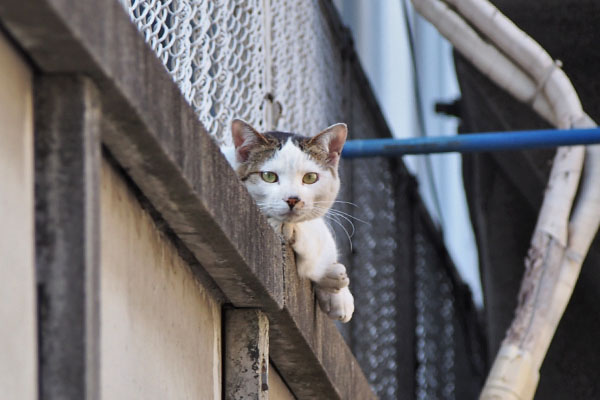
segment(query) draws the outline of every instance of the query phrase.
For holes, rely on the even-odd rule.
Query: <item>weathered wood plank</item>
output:
[[[269,400],[269,321],[266,315],[257,309],[230,309],[225,310],[225,357],[224,361],[225,387],[224,399],[229,400],[245,399],[250,400]]]
[[[322,399],[372,399],[376,398],[356,360],[336,327],[318,307],[310,282],[299,277],[293,263],[287,263],[285,270],[285,308],[277,313],[269,313],[270,325],[270,341],[271,345],[270,356],[277,368],[285,379],[295,396],[299,398]],[[286,259],[293,260],[293,253],[289,247],[286,251]]]
[[[16,0],[0,2],[0,18],[17,38],[40,69],[46,72],[79,71],[92,76],[101,90],[103,109],[112,126],[103,130],[103,141],[117,160],[214,279],[231,302],[240,307],[265,307],[281,309],[283,302],[281,269],[265,267],[281,256],[278,239],[246,191],[238,182],[233,172],[164,68],[130,20],[122,6],[116,1],[103,2],[70,0],[35,0],[26,7]],[[248,236],[255,238],[254,243],[246,240]]]
[[[35,168],[36,256],[38,287],[40,362],[40,396],[45,399],[99,399],[99,209],[98,198],[100,139],[100,107],[96,89],[88,78],[77,76],[36,77],[35,84]]]
[[[189,248],[232,303],[239,307],[259,307],[269,316],[271,349],[276,366],[298,397],[367,399],[374,396],[356,361],[332,322],[323,315],[316,305],[308,282],[298,280],[292,257],[283,260],[280,241],[238,180],[157,58],[146,44],[117,1],[99,2],[88,0],[32,0],[25,6],[18,0],[5,0],[0,5],[0,19],[42,71],[79,71],[91,76],[99,87],[106,124],[102,140],[111,153],[185,245]]]

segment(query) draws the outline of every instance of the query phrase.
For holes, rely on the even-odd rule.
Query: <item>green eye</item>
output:
[[[318,174],[313,172],[309,172],[304,175],[302,179],[303,183],[307,184],[311,184],[315,183],[318,179]]]
[[[274,173],[270,171],[263,171],[265,172],[261,172],[261,177],[265,182],[269,183],[273,183],[277,182],[278,178],[277,174]]]

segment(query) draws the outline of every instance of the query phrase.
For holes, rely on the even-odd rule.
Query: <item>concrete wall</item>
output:
[[[34,400],[37,396],[37,351],[35,297],[35,267],[34,260],[33,147],[32,80],[31,71],[2,35],[0,37],[0,222],[0,338],[0,397],[7,399]]]
[[[159,231],[148,213],[141,208],[140,204],[122,179],[107,162],[103,162],[101,180],[101,389],[102,399],[158,399],[221,399],[221,306],[203,289],[170,241]]]
[[[295,398],[277,371],[271,365],[269,371],[269,400],[294,400]]]
[[[222,303],[230,309],[255,309],[269,320],[269,329],[253,332],[269,340],[268,356],[284,379],[271,378],[271,398],[296,398],[367,399],[376,398],[357,362],[334,324],[317,309],[310,283],[298,278],[289,247],[284,257],[280,241],[250,197],[187,102],[150,47],[146,45],[119,2],[100,2],[89,0],[1,0],[0,23],[36,67],[34,96],[36,140],[31,144],[31,102],[22,102],[19,76],[27,77],[27,67],[12,60],[10,68],[0,63],[0,183],[0,399],[34,399],[38,390],[43,400],[82,399],[218,399],[223,397],[223,353],[223,335]],[[32,149],[35,156],[35,275],[34,264]],[[21,118],[29,103],[29,130]],[[101,161],[101,149],[105,149],[113,157]],[[265,373],[256,374],[263,392]],[[8,136],[8,125],[18,128]],[[11,282],[24,273],[16,287]]]

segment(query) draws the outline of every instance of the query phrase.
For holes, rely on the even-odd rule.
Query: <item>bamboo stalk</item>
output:
[[[584,156],[584,148],[580,146],[559,148],[555,157],[545,197],[525,264],[526,268],[519,295],[519,303],[515,316],[497,355],[479,399],[516,399],[521,400],[532,399],[538,384],[540,367],[556,327],[552,327],[549,321],[553,313],[550,300],[556,289],[561,273],[561,265],[566,249],[568,237],[567,221],[578,184]]]
[[[565,73],[542,47],[532,38],[520,29],[494,6],[486,0],[443,0],[447,3],[455,7],[462,16],[491,40],[500,49],[519,65],[525,72],[533,77],[539,88],[544,91],[557,119],[556,127],[564,128],[570,127],[583,116],[583,111],[577,94]]]
[[[561,147],[557,152],[529,252],[515,317],[493,365],[480,398],[485,399],[533,399],[539,378],[539,371],[559,322],[570,298],[586,254],[600,224],[600,187],[597,183],[600,178],[600,148],[596,146],[582,147]],[[530,76],[536,87],[533,99],[533,108],[545,118],[559,128],[596,126],[595,122],[585,115],[577,95],[569,79],[542,48],[486,0],[445,0],[452,5],[506,54],[509,58],[491,67],[513,71],[523,69],[526,76]],[[504,81],[505,75],[501,72],[492,73],[486,69],[485,54],[467,48],[462,44],[466,37],[471,44],[479,42],[471,36],[478,35],[464,22],[460,16],[438,0],[413,0],[416,9],[428,19],[462,52],[469,52],[468,58],[489,77],[520,100],[524,101],[523,93]],[[582,179],[580,193],[569,224],[569,217],[583,166],[585,152],[585,174]],[[541,107],[536,105],[541,97],[548,102]],[[548,116],[547,105],[554,116]],[[526,82],[519,74],[518,80]]]
[[[448,39],[458,51],[484,74],[518,100],[524,102],[529,102],[534,110],[555,127],[557,123],[552,108],[544,96],[537,96],[538,88],[536,83],[522,70],[496,48],[482,39],[459,15],[444,3],[438,0],[412,0],[415,9],[438,29],[440,33]]]

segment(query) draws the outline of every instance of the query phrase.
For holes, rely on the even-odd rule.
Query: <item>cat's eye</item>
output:
[[[303,183],[307,184],[311,184],[315,183],[318,179],[318,174],[314,172],[309,172],[304,175],[302,179]]]
[[[270,183],[274,183],[278,181],[278,176],[274,172],[268,171],[265,171],[261,172],[261,177],[265,182]]]

